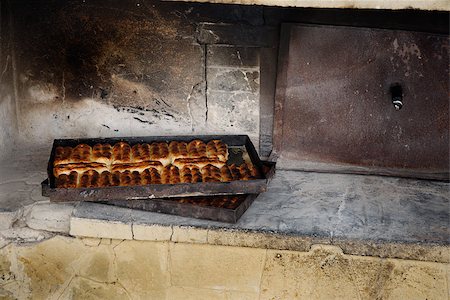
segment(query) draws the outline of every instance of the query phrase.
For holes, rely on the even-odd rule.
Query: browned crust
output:
[[[163,166],[161,162],[157,161],[150,161],[146,162],[131,163],[125,164],[113,164],[110,171],[115,172],[117,171],[122,172],[128,171],[132,172],[135,171],[142,172],[146,169],[150,168],[154,168],[160,171],[162,170]]]
[[[73,149],[70,160],[70,163],[90,163],[91,161],[91,157],[92,149],[89,145],[85,144],[79,144]]]
[[[180,178],[181,182],[186,183],[191,183],[202,182],[202,175],[200,169],[196,166],[184,166],[180,171]]]
[[[174,165],[180,168],[182,168],[185,166],[196,166],[200,168],[201,169],[206,166],[208,165],[212,165],[218,168],[224,167],[225,163],[225,162],[218,160],[220,159],[214,158],[209,158],[206,157],[202,158],[179,158],[174,161],[173,164]]]
[[[202,177],[203,182],[220,182],[221,180],[221,173],[220,169],[212,165],[207,165],[201,169]]]
[[[90,170],[94,170],[100,173],[104,171],[109,171],[106,165],[101,163],[72,163],[70,164],[58,165],[54,167],[53,171],[56,178],[62,174],[69,174],[73,171],[74,171],[80,174]]]
[[[193,140],[187,144],[187,148],[188,154],[190,158],[200,158],[207,157],[206,150],[206,145],[203,141],[199,140]]]
[[[146,143],[142,144],[137,144],[132,147],[132,160],[134,163],[141,162],[150,161],[152,160],[151,157],[150,145]]]
[[[81,176],[79,180],[78,187],[85,188],[87,188],[98,187],[99,185],[100,174],[97,171],[93,170],[87,170],[89,171],[85,171]]]
[[[112,180],[112,175],[109,171],[105,171],[100,174],[99,185],[99,187],[104,187],[111,186],[113,185]]]
[[[74,171],[73,171],[68,174],[62,174],[56,178],[56,187],[61,188],[76,188],[78,183],[78,173]]]
[[[163,170],[161,176],[161,182],[164,184],[174,184],[179,183],[181,182],[180,177],[179,169],[175,166],[171,165],[170,166],[166,166]]]
[[[221,177],[221,181],[224,182],[229,182],[233,180],[233,177],[230,170],[228,166],[227,167],[226,165],[221,168],[220,169]]]
[[[124,142],[119,142],[114,145],[112,151],[113,156],[112,162],[113,164],[124,163],[130,163],[132,162],[131,155],[131,148],[129,144]]]
[[[207,156],[210,158],[216,158],[220,160],[221,161],[226,162],[228,159],[228,149],[227,145],[220,140],[212,140],[207,143]]]
[[[107,165],[111,164],[112,158],[112,146],[109,144],[97,144],[93,146],[92,151],[91,161],[93,162],[97,162],[107,164]]]
[[[71,157],[73,150],[73,148],[71,147],[64,147],[60,146],[55,149],[54,164],[54,166],[61,164],[67,164],[71,162]]]
[[[169,143],[169,153],[171,161],[173,161],[178,158],[185,158],[189,157],[187,148],[187,144],[188,143],[184,142],[173,141]]]
[[[120,177],[121,173],[117,171],[115,172],[113,172],[111,176],[111,182],[112,186],[119,186],[121,182],[120,179]]]
[[[168,144],[164,142],[155,142],[150,145],[151,160],[154,161],[159,161],[165,166],[169,165],[171,162],[169,154],[169,151]]]
[[[160,184],[162,183],[160,174],[157,169],[152,168],[144,170],[141,174],[141,182],[143,185],[154,184]]]

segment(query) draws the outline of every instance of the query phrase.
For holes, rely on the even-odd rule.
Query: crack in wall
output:
[[[208,121],[208,82],[207,78],[208,74],[207,72],[208,67],[207,62],[207,46],[205,43],[204,48],[204,72],[205,90],[205,106],[206,110],[205,115],[205,125],[207,125]]]

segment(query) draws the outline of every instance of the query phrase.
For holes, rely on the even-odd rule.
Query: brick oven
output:
[[[125,2],[105,0],[55,1],[16,1],[0,0],[0,296],[10,299],[81,299],[96,298],[167,299],[330,299],[334,298],[395,299],[448,299],[449,229],[449,90],[448,3],[444,1],[193,1],[187,2],[146,0]],[[115,199],[115,205],[59,198],[57,203],[50,202],[40,183],[47,178],[47,164],[54,139],[180,136],[194,137],[208,135],[247,135],[267,170],[276,165],[265,192],[251,197],[232,224],[171,215],[152,206],[152,212],[130,208],[148,208],[144,199]]]

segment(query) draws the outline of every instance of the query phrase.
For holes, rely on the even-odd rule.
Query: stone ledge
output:
[[[450,5],[448,1],[442,0],[400,0],[396,1],[386,0],[181,0],[187,2],[205,2],[214,3],[231,4],[254,5],[280,6],[285,7],[297,7],[320,8],[331,8],[376,9],[409,9],[432,10],[450,11]],[[167,1],[180,1],[178,0],[164,0]]]
[[[24,157],[24,161],[14,160],[0,171],[0,222],[0,248],[12,242],[17,243],[42,241],[57,234],[110,239],[132,239],[144,241],[165,241],[281,250],[308,251],[315,244],[335,245],[341,248],[345,254],[409,259],[438,262],[450,262],[450,237],[448,206],[449,202],[448,183],[387,177],[297,172],[279,170],[270,184],[267,192],[260,195],[236,225],[135,210],[94,203],[82,203],[60,204],[49,203],[48,199],[39,195],[41,182],[46,174],[37,170],[45,168],[47,154],[30,164],[30,157]],[[17,183],[22,187],[17,190]]]

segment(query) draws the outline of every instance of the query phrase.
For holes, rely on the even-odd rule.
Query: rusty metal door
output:
[[[449,37],[424,33],[363,28],[287,24],[282,27],[275,107],[274,138],[274,152],[280,168],[291,169],[389,175],[436,179],[449,179]]]

